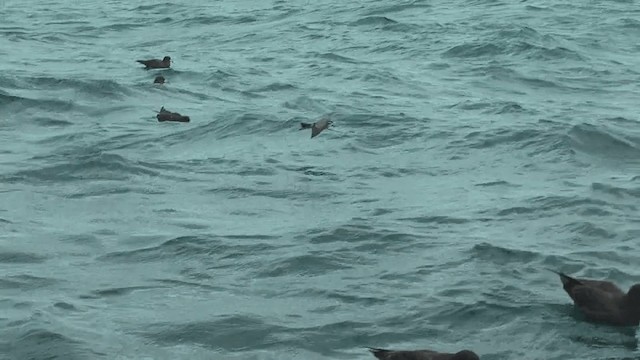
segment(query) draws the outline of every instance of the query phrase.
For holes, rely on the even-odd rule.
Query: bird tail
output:
[[[578,284],[582,284],[581,283],[580,281],[561,272],[549,268],[545,268],[548,270],[558,275],[560,278],[564,286],[565,286],[572,283]]]
[[[313,124],[309,123],[306,123],[302,122],[300,123],[301,127],[299,130],[308,129],[313,127]]]
[[[368,347],[369,351],[377,358],[380,359],[384,359],[386,358],[386,354],[390,352],[389,350],[378,348],[374,348]]]
[[[545,269],[554,273],[558,275],[560,275],[564,274],[553,269],[545,267],[544,269]]]

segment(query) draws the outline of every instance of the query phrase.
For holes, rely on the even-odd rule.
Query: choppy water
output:
[[[625,288],[640,280],[640,133],[638,121],[640,90],[640,8],[632,1],[298,1],[147,2],[141,5],[118,1],[5,1],[0,4],[0,269],[0,353],[3,359],[373,359],[364,346],[452,351],[471,348],[485,359],[639,359],[636,331],[587,323],[573,308],[551,268],[583,276],[613,279]],[[329,114],[337,127],[311,140],[309,131],[298,131],[298,122],[313,120]],[[191,116],[190,124],[157,123],[153,111],[163,107]],[[170,70],[146,71],[134,60],[169,55],[174,62]],[[159,72],[169,80],[165,87],[150,84]]]

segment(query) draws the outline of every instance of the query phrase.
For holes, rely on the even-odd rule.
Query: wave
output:
[[[469,219],[460,218],[445,216],[422,216],[420,217],[405,218],[399,219],[405,221],[410,221],[422,224],[453,224],[458,225],[467,223],[472,221]]]
[[[350,22],[346,25],[360,27],[372,27],[384,31],[396,32],[404,34],[410,33],[423,30],[420,25],[397,21],[386,16],[377,16],[374,15],[370,16],[366,16]]]
[[[200,236],[182,236],[170,239],[158,245],[154,246],[131,250],[111,252],[97,257],[99,261],[118,263],[133,263],[160,262],[170,259],[175,260],[179,258],[207,258],[214,257],[218,259],[217,267],[225,267],[238,265],[237,261],[242,258],[250,259],[255,255],[264,254],[278,248],[263,241],[271,238],[257,235],[253,236],[247,235],[243,237],[222,237]],[[241,238],[254,240],[244,244],[236,242]],[[224,241],[226,239],[235,241]]]
[[[264,278],[294,276],[318,276],[338,270],[348,269],[353,267],[347,264],[353,261],[353,259],[348,259],[344,256],[335,255],[327,255],[316,253],[289,257],[279,261],[270,261],[268,269],[256,271],[256,276],[259,278],[266,277]]]
[[[69,101],[53,99],[41,99],[22,96],[6,95],[0,94],[0,106],[7,106],[3,109],[10,113],[17,113],[26,110],[38,109],[46,112],[63,113],[84,108],[76,105],[73,102]]]
[[[47,257],[40,255],[31,253],[19,252],[6,251],[2,251],[0,254],[0,263],[11,264],[33,264],[45,262],[47,259]]]
[[[640,138],[626,134],[621,134],[605,126],[582,123],[572,127],[568,134],[571,146],[577,150],[588,154],[600,157],[633,160],[640,158]]]
[[[538,253],[530,251],[514,249],[495,245],[484,242],[473,246],[471,252],[474,259],[491,262],[499,265],[503,265],[511,263],[517,263],[523,266],[526,264],[542,260],[542,255]]]
[[[515,27],[514,26],[498,29],[492,33],[486,41],[477,41],[456,45],[444,51],[442,55],[449,58],[480,58],[493,57],[501,55],[519,58],[523,60],[536,60],[543,61],[556,60],[571,61],[581,63],[586,62],[586,58],[577,48],[571,49],[564,46],[552,36],[544,36],[535,30],[529,27]],[[490,29],[482,29],[481,30],[487,31]]]
[[[52,287],[60,282],[58,280],[51,278],[47,278],[28,275],[16,275],[12,276],[7,276],[0,278],[0,289],[17,289],[22,291],[26,291],[48,287]],[[26,262],[22,261],[19,263],[35,263],[33,262]],[[5,253],[0,253],[0,257],[4,256]],[[5,262],[0,259],[0,263],[7,263]],[[10,262],[14,264],[16,262]]]
[[[443,53],[444,57],[460,58],[483,57],[486,56],[494,56],[498,54],[506,52],[506,50],[504,50],[497,45],[492,43],[465,43],[467,44],[457,45],[450,48]]]
[[[599,239],[612,239],[616,238],[617,234],[609,231],[606,228],[599,226],[595,223],[587,221],[581,221],[577,222],[571,222],[564,226],[569,232],[575,234],[580,237],[581,241],[585,237],[589,237]]]
[[[141,335],[160,343],[167,344],[191,343],[215,349],[223,349],[227,351],[237,351],[244,350],[248,347],[253,349],[260,348],[267,348],[275,344],[275,336],[280,332],[286,332],[286,328],[268,323],[255,317],[251,317],[243,315],[232,315],[228,316],[222,316],[215,320],[185,323],[181,324],[165,323],[149,324],[145,326],[146,330],[139,330]]]
[[[370,324],[352,321],[342,321],[329,324],[309,327],[290,327],[278,324],[283,321],[270,321],[255,316],[238,314],[234,315],[219,316],[216,320],[187,322],[182,324],[168,323],[147,324],[144,329],[136,332],[156,342],[169,344],[190,343],[220,351],[232,353],[289,348],[304,349],[316,354],[332,357],[343,354],[342,350],[351,340],[345,341],[344,337],[334,334],[343,334],[349,338],[356,336],[362,341],[373,343],[372,339],[377,338],[368,334]],[[306,339],[313,338],[311,342],[300,342],[300,338]],[[350,331],[352,335],[346,335]]]
[[[519,114],[534,115],[538,113],[535,109],[527,109],[523,103],[512,101],[494,101],[490,102],[484,101],[477,101],[465,100],[450,106],[452,108],[466,110],[482,110],[481,113],[486,114],[506,115]]]
[[[86,155],[79,155],[74,159],[70,159],[61,164],[50,166],[46,166],[30,170],[22,170],[6,175],[0,177],[6,181],[12,183],[18,182],[29,183],[50,183],[74,181],[85,181],[86,179],[99,180],[124,180],[129,179],[133,176],[140,176],[140,175],[157,177],[163,175],[159,172],[152,170],[140,165],[139,162],[129,160],[119,155],[99,152]]]
[[[392,23],[397,23],[397,21],[391,19],[385,16],[366,16],[368,17],[361,18],[352,23],[355,25],[369,25],[374,24],[372,25],[384,24],[384,25]]]
[[[592,190],[605,194],[614,196],[614,197],[619,199],[628,198],[640,198],[640,187],[629,188],[596,182],[591,185]]]
[[[561,210],[570,209],[580,214],[592,214],[593,209],[603,210],[614,209],[616,205],[603,200],[589,197],[573,196],[565,196],[554,195],[550,196],[538,196],[526,200],[527,205],[519,206],[511,206],[497,211],[496,215],[500,217],[510,217],[522,215],[536,216],[538,217],[551,216]]]
[[[79,79],[63,77],[39,76],[12,78],[8,85],[17,89],[32,89],[58,91],[66,89],[75,90],[86,96],[107,97],[112,97],[115,99],[120,99],[126,95],[130,95],[131,93],[126,86],[116,81],[109,79]]]
[[[188,257],[196,255],[200,255],[212,252],[217,248],[223,253],[225,253],[224,248],[229,248],[218,241],[196,236],[183,236],[168,240],[159,245],[135,250],[119,251],[109,253],[98,257],[99,261],[122,263],[151,262],[162,261],[169,258],[173,259],[183,256]]]
[[[3,338],[0,342],[0,353],[8,355],[13,359],[59,359],[80,360],[90,358],[106,358],[106,354],[96,352],[86,349],[82,342],[73,339],[58,332],[41,328],[34,328],[20,332],[11,328],[3,330]]]
[[[490,129],[479,131],[473,131],[467,134],[462,140],[458,139],[451,141],[447,146],[451,148],[480,149],[485,149],[505,147],[515,150],[527,151],[528,156],[540,155],[553,156],[560,156],[567,160],[571,160],[572,150],[571,146],[567,143],[565,134],[553,124],[550,126],[544,125],[532,126],[520,129],[512,127],[508,128]]]
[[[79,297],[85,299],[97,299],[113,297],[129,295],[137,291],[142,291],[151,289],[168,288],[168,286],[155,286],[146,285],[142,286],[135,286],[119,287],[111,288],[96,290],[92,291],[90,295],[85,295]]]
[[[224,198],[230,199],[245,198],[251,198],[255,199],[264,197],[274,199],[286,199],[290,200],[303,199],[316,199],[325,197],[330,195],[339,196],[340,194],[334,192],[330,194],[324,191],[314,191],[306,189],[295,188],[278,190],[280,189],[261,189],[254,187],[218,187],[213,188],[205,191],[205,192],[219,195],[224,195]],[[259,210],[256,212],[250,212],[253,214],[257,214],[263,210]]]

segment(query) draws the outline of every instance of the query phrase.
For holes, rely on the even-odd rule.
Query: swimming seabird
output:
[[[456,353],[441,353],[430,350],[389,350],[377,348],[369,348],[369,349],[377,359],[382,360],[479,360],[479,356],[473,352],[468,350],[463,350]]]
[[[162,109],[158,113],[156,117],[159,122],[169,121],[180,122],[190,122],[190,120],[189,116],[185,116],[180,114],[176,112],[171,112],[167,110],[163,107],[160,108]]]
[[[621,326],[637,326],[640,322],[640,284],[635,284],[625,293],[617,286],[613,283],[609,281],[582,279],[573,278],[563,273],[551,270],[560,276],[564,289],[573,301],[575,305],[589,320]]]
[[[171,59],[170,56],[166,56],[161,60],[157,59],[141,60],[135,60],[138,62],[146,66],[145,68],[147,69],[152,68],[169,68],[171,63]]]

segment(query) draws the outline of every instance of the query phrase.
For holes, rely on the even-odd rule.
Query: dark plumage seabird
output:
[[[154,80],[154,84],[164,84],[165,82],[165,78],[162,76],[161,75],[157,76]]]
[[[400,351],[375,348],[369,348],[369,349],[377,359],[382,360],[479,360],[479,356],[473,352],[468,350],[463,350],[454,354],[455,353],[441,353],[430,350],[408,350]]]
[[[189,116],[185,116],[180,114],[176,112],[171,112],[167,110],[163,107],[160,108],[162,109],[158,113],[156,117],[159,122],[169,121],[178,122],[190,122],[190,120]]]
[[[581,279],[573,278],[563,273],[551,270],[560,276],[564,289],[571,298],[578,309],[589,319],[596,322],[606,323],[611,325],[624,326],[637,326],[640,322],[640,284],[635,284],[625,293],[617,286],[613,283],[608,281]]]
[[[138,62],[144,65],[146,69],[153,68],[169,68],[171,64],[171,60],[170,56],[166,56],[161,60],[157,59],[141,60],[135,60]]]
[[[318,135],[324,130],[329,128],[329,126],[333,123],[330,119],[325,118],[313,123],[306,123],[302,122],[301,124],[301,128],[299,130],[307,129],[311,128],[311,138],[312,138]]]

